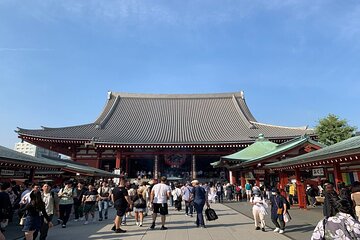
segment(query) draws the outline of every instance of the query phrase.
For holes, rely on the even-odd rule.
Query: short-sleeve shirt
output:
[[[83,196],[85,198],[84,200],[86,204],[95,204],[97,199],[98,194],[96,190],[95,189],[91,191],[90,190],[86,191]]]
[[[170,186],[167,185],[163,183],[159,183],[153,186],[155,187],[152,188],[152,192],[154,192],[154,196],[153,203],[167,203],[167,194],[172,192]]]
[[[115,208],[119,209],[120,208],[127,208],[128,203],[127,202],[125,198],[127,195],[128,197],[128,191],[124,188],[126,187],[115,187],[112,191],[114,203]]]

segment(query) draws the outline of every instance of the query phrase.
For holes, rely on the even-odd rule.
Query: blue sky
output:
[[[288,126],[315,126],[318,120],[331,112],[348,120],[351,125],[360,127],[360,23],[360,2],[356,0],[343,1],[321,0],[316,1],[294,0],[274,0],[258,1],[224,0],[218,1],[206,0],[156,1],[148,0],[108,1],[86,0],[82,1],[66,0],[29,1],[1,0],[0,8],[0,145],[12,148],[18,140],[15,131],[16,127],[30,128],[71,126],[94,121],[105,104],[107,91],[143,93],[208,93],[244,91],[247,102],[256,119],[265,123]]]

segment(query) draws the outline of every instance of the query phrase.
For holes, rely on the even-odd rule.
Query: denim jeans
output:
[[[105,200],[101,200],[98,202],[99,214],[99,219],[102,219],[103,217],[103,209],[105,212],[104,214],[106,219],[108,216],[108,211],[109,201]]]
[[[194,200],[194,207],[196,211],[197,215],[196,218],[196,225],[199,226],[204,226],[203,207],[204,209],[205,202],[195,202]]]

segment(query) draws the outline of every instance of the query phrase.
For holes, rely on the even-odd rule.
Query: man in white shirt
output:
[[[162,225],[161,230],[165,230],[167,229],[165,226],[166,216],[168,213],[168,207],[167,200],[169,199],[171,192],[171,187],[166,184],[167,178],[164,176],[161,177],[161,182],[153,186],[152,190],[151,191],[150,200],[153,204],[153,221],[151,226],[150,229],[154,229],[155,227],[155,223],[157,216],[158,212],[161,216],[161,221]]]

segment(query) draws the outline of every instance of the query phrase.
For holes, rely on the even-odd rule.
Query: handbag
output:
[[[286,223],[290,222],[292,218],[291,217],[288,211],[283,217],[285,223]]]
[[[20,226],[24,226],[24,225],[26,221],[26,215],[24,214],[20,219],[19,224]]]
[[[276,198],[274,198],[275,203],[278,209],[277,208],[277,213],[278,215],[282,215],[283,213],[283,208],[279,208],[279,206],[277,202]]]
[[[208,208],[205,210],[205,215],[207,220],[210,221],[212,221],[218,219],[218,217],[214,209]]]
[[[139,197],[134,203],[134,207],[139,208],[146,208],[146,201],[141,197]]]

